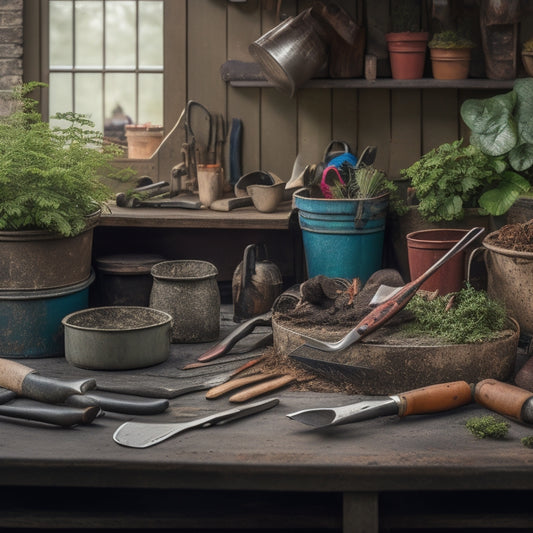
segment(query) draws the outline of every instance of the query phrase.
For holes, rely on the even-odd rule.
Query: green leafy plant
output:
[[[432,38],[428,43],[428,48],[457,49],[472,48],[476,45],[471,40],[454,30],[449,30],[441,32],[435,33]]]
[[[406,309],[412,313],[415,320],[406,324],[405,329],[411,333],[420,334],[428,334],[452,343],[460,344],[486,341],[496,337],[504,329],[506,318],[506,309],[500,302],[489,297],[487,291],[477,290],[467,283],[467,286],[453,295],[453,300],[450,306],[450,295],[440,296],[433,299],[427,299],[417,293],[407,305]]]
[[[66,127],[52,127],[43,120],[37,109],[37,102],[28,96],[31,91],[44,85],[34,82],[17,87],[12,94],[13,113],[0,119],[0,230],[43,229],[65,236],[74,236],[85,229],[87,216],[98,211],[106,200],[111,197],[111,190],[100,180],[103,176],[126,179],[131,171],[119,171],[113,168],[111,161],[120,154],[120,148],[104,143],[102,134],[94,129],[94,124],[84,115],[71,112],[62,113],[55,116]]]
[[[470,143],[478,147],[489,156],[505,158],[513,170],[531,178],[533,166],[533,78],[523,78],[515,81],[512,91],[485,99],[469,99],[462,104],[460,112],[463,120],[471,131]]]
[[[521,442],[523,446],[530,448],[533,448],[533,436],[529,436],[521,438]]]
[[[474,145],[463,146],[463,139],[450,143],[445,143],[427,153],[407,169],[401,169],[401,175],[409,180],[416,193],[418,203],[418,210],[422,217],[432,222],[459,220],[463,218],[465,208],[477,208],[481,214],[501,215],[508,211],[521,193],[530,189],[530,182],[510,169],[504,158],[490,156]]]
[[[475,417],[471,418],[466,421],[466,427],[475,437],[480,439],[485,438],[502,439],[506,437],[510,426],[509,422],[493,415],[487,415],[480,417]]]

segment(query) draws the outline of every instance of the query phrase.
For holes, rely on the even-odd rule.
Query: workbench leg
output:
[[[343,533],[378,533],[379,529],[378,518],[378,494],[374,492],[348,492],[343,494]]]

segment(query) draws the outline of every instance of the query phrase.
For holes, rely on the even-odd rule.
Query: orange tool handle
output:
[[[275,376],[275,374],[254,374],[252,375],[233,379],[220,385],[214,387],[208,390],[206,394],[206,399],[215,399],[231,391],[242,387],[251,384],[266,380]]]
[[[296,378],[290,375],[284,375],[245,389],[246,390],[236,393],[228,399],[232,403],[238,403],[247,401],[254,398],[285,386],[293,382]]]
[[[473,400],[472,390],[469,384],[464,381],[458,381],[433,385],[417,389],[399,394],[400,404],[398,415],[402,417],[417,414],[423,414],[443,411],[453,409],[472,402]]]
[[[475,398],[476,402],[491,410],[519,421],[523,421],[522,409],[527,400],[533,397],[533,393],[519,387],[498,381],[494,379],[486,379],[476,384],[475,389]]]

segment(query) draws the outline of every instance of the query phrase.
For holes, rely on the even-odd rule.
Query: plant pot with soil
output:
[[[464,79],[468,78],[471,56],[471,50],[474,46],[473,42],[452,29],[434,34],[433,38],[429,41],[428,45],[431,59],[433,75],[434,79],[447,80]]]
[[[461,229],[465,228],[466,217],[476,216],[475,224],[466,226],[478,225],[490,228],[492,223],[508,211],[520,193],[530,187],[529,182],[513,170],[503,161],[482,152],[480,148],[474,145],[463,145],[463,139],[449,143],[445,143],[425,154],[409,167],[401,171],[402,177],[406,178],[415,194],[415,210],[421,219],[431,224],[431,228]],[[393,239],[397,261],[404,264],[404,239]],[[399,216],[396,231],[406,236],[407,232],[401,229],[403,217]],[[486,224],[480,222],[479,217],[486,217]],[[425,229],[419,226],[418,230]]]
[[[376,271],[382,267],[383,248],[386,218],[391,192],[394,192],[394,184],[385,177],[384,173],[371,166],[359,168],[346,161],[338,167],[328,165],[323,171],[320,186],[316,184],[294,192],[294,205],[298,212],[299,224],[301,228],[308,276],[313,277],[320,275],[350,279],[358,278],[363,284]]]
[[[93,129],[94,125],[85,116],[70,112],[59,114],[54,117],[63,127],[53,126],[42,120],[36,101],[28,96],[31,91],[44,85],[36,83],[30,83],[16,88],[11,96],[13,113],[0,118],[0,243],[0,290],[3,306],[8,294],[10,299],[27,298],[29,292],[46,291],[46,298],[57,298],[62,302],[61,294],[66,288],[87,282],[91,277],[91,254],[93,230],[97,223],[103,205],[111,196],[111,192],[101,180],[103,176],[118,176],[110,163],[118,153],[114,146],[104,145],[102,135]],[[119,171],[125,177],[129,172]]]
[[[421,30],[422,5],[419,0],[391,0],[390,25],[391,31],[385,35],[393,79],[418,79],[423,77],[425,65],[427,44],[429,37],[429,33]]]

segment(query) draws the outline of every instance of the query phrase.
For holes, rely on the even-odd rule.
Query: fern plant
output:
[[[464,208],[477,208],[480,214],[502,215],[511,207],[521,193],[527,191],[530,186],[529,182],[517,173],[509,169],[505,159],[486,155],[475,145],[462,146],[464,140],[460,139],[451,143],[445,143],[427,153],[407,169],[401,169],[401,175],[409,180],[415,191],[418,202],[418,210],[422,217],[432,222],[460,220],[464,217]]]
[[[99,210],[104,202],[111,197],[111,190],[100,180],[104,176],[126,179],[130,171],[116,171],[110,162],[119,154],[117,147],[104,144],[102,134],[94,129],[94,125],[86,116],[70,112],[59,114],[54,117],[67,127],[52,127],[43,120],[37,109],[37,102],[28,96],[31,91],[44,84],[33,82],[17,87],[12,94],[14,112],[0,119],[0,230],[44,229],[65,236],[73,236],[85,230],[87,216]]]

